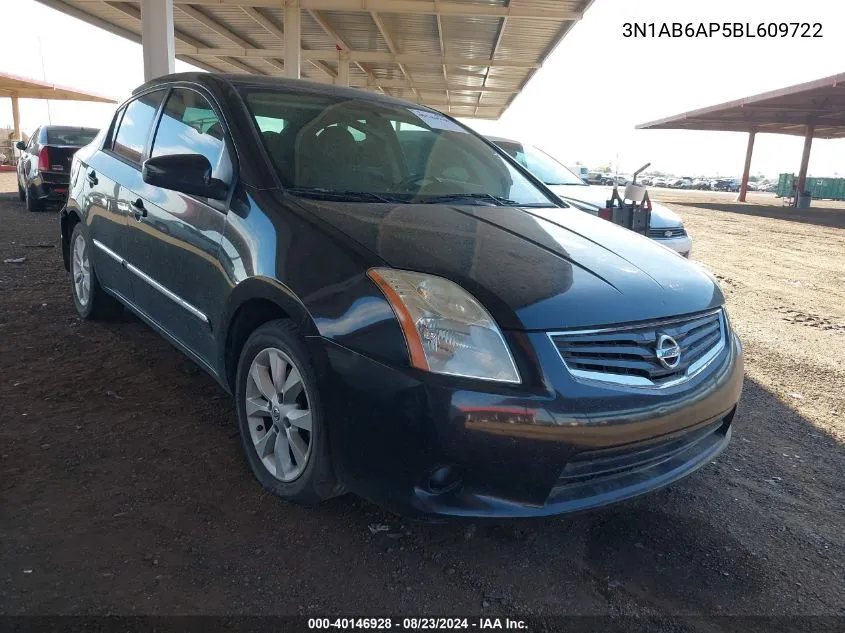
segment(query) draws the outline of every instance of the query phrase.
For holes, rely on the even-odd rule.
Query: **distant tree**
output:
[[[601,173],[609,173],[613,170],[609,162],[597,168],[597,171]]]

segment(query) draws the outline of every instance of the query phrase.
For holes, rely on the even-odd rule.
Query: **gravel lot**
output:
[[[243,462],[232,406],[213,380],[133,317],[107,326],[78,320],[61,260],[55,211],[29,214],[17,200],[13,174],[0,174],[0,260],[24,257],[23,263],[0,263],[0,614],[456,614],[524,615],[845,614],[845,495],[842,482],[845,471],[845,211],[814,212],[788,220],[772,197],[752,196],[759,204],[731,205],[732,195],[655,191],[683,216],[695,240],[694,257],[713,269],[727,295],[732,321],[746,345],[747,380],[730,447],[716,462],[679,484],[617,507],[574,517],[502,524],[430,526],[401,520],[348,495],[311,510],[288,505],[264,494]]]

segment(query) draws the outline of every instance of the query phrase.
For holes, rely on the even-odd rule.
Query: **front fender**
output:
[[[286,286],[277,280],[265,277],[250,277],[233,288],[228,297],[222,312],[215,321],[218,375],[222,378],[221,384],[228,389],[231,387],[240,346],[244,343],[251,330],[265,322],[279,318],[290,318],[306,335],[314,335],[316,331],[310,314],[298,297]],[[241,317],[246,321],[238,321]]]
[[[218,322],[218,364],[221,376],[230,376],[235,359],[230,356],[232,348],[240,342],[241,334],[231,332],[238,326],[239,312],[252,306],[260,311],[270,310],[270,314],[260,314],[249,320],[257,325],[275,318],[286,317],[295,323],[306,338],[329,339],[349,349],[394,366],[409,366],[409,357],[404,337],[392,309],[379,290],[365,274],[361,273],[348,281],[302,299],[281,281],[267,277],[252,277],[238,284],[231,292]]]
[[[306,307],[293,291],[280,281],[269,277],[258,276],[245,279],[233,288],[228,297],[220,323],[224,325],[223,331],[227,330],[239,308],[249,301],[256,299],[263,299],[275,304],[289,316],[303,332],[309,335],[316,334],[314,323]]]

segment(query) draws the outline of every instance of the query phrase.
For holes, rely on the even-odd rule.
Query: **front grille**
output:
[[[568,369],[576,378],[643,387],[659,387],[672,385],[692,377],[713,360],[725,346],[725,325],[721,310],[704,314],[640,325],[587,331],[553,333],[550,336]],[[664,335],[673,338],[680,350],[676,366],[674,357],[667,358],[665,364],[658,359],[658,343]],[[671,347],[671,341],[663,338],[662,347]]]
[[[649,237],[656,239],[669,239],[687,236],[686,230],[682,227],[676,227],[674,228],[659,228],[657,229],[653,228],[649,229]]]

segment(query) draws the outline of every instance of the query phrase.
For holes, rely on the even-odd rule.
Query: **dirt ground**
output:
[[[525,615],[845,614],[845,494],[842,481],[845,468],[845,223],[835,211],[801,215],[762,205],[773,198],[752,197],[759,204],[733,205],[729,195],[656,191],[682,215],[695,241],[693,257],[711,268],[726,293],[732,321],[745,343],[747,378],[730,448],[712,464],[674,486],[613,508],[578,516],[492,525],[426,525],[404,521],[349,495],[312,510],[288,505],[262,492],[243,462],[231,403],[213,380],[133,317],[107,326],[78,320],[61,260],[55,212],[27,213],[14,192],[14,176],[0,173],[0,260],[24,257],[23,263],[0,263],[0,614],[17,614],[468,614]],[[381,523],[390,530],[371,533]]]

